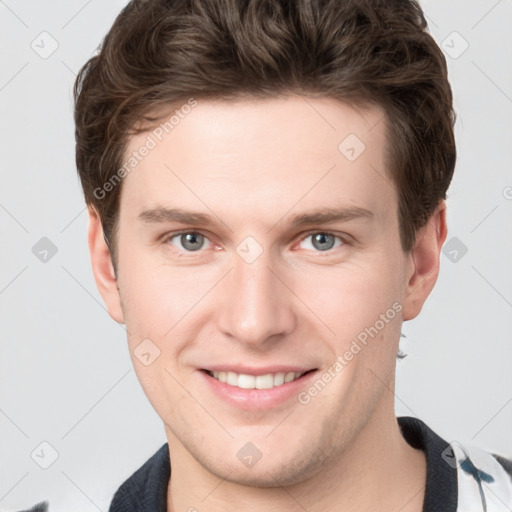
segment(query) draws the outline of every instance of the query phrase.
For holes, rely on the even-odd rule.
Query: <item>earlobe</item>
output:
[[[110,251],[105,241],[103,230],[99,214],[93,207],[88,207],[89,224],[88,231],[88,242],[91,261],[94,276],[97,287],[104,301],[110,315],[117,323],[124,323],[124,319],[118,287],[117,280],[112,262]]]
[[[426,225],[417,232],[415,245],[409,256],[411,264],[411,270],[408,276],[403,312],[403,321],[411,320],[419,314],[427,298],[431,292],[437,280],[439,272],[440,253],[447,234],[446,213],[446,203],[442,200]]]

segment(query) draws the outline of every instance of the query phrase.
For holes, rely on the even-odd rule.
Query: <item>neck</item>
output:
[[[239,508],[249,512],[265,510],[269,512],[285,510],[300,512],[332,512],[341,510],[345,512],[382,511],[421,512],[423,503],[426,480],[426,459],[424,453],[411,447],[403,438],[396,420],[392,404],[380,404],[371,418],[350,445],[331,463],[320,468],[315,475],[299,483],[287,486],[263,487],[253,487],[237,483],[235,471],[223,479],[214,475],[192,457],[179,441],[168,432],[168,437],[172,468],[170,483],[168,487],[168,512],[200,510],[206,508],[211,512],[223,512]]]

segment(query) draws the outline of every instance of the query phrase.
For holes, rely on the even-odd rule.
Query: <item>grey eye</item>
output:
[[[344,240],[340,236],[327,232],[313,232],[303,238],[301,244],[303,249],[320,252],[327,252],[333,249],[345,244]]]
[[[334,235],[326,233],[315,233],[317,234],[310,235],[312,239],[312,244],[314,248],[321,251],[333,249],[336,239]]]
[[[204,238],[202,235],[194,233],[189,233],[181,235],[181,242],[184,248],[192,251],[200,249],[204,244]]]
[[[205,237],[198,233],[188,232],[190,233],[184,233],[176,235],[171,238],[171,242],[174,239],[179,238],[179,243],[185,250],[190,251],[196,251],[202,249],[204,245],[205,241]]]

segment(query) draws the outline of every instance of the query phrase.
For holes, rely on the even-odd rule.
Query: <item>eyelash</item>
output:
[[[331,232],[327,231],[318,230],[314,230],[303,234],[300,239],[299,242],[303,241],[309,237],[316,234],[332,235],[337,239],[341,241],[341,244],[330,249],[325,251],[316,250],[315,252],[319,254],[324,254],[329,255],[333,253],[334,249],[349,245],[346,238]],[[213,243],[209,240],[208,236],[198,231],[181,231],[169,234],[163,237],[163,243],[171,245],[170,240],[177,237],[188,234],[194,234],[203,236],[207,240],[211,243]],[[189,254],[199,253],[203,252],[203,248],[196,251],[190,251],[177,249],[181,252]]]

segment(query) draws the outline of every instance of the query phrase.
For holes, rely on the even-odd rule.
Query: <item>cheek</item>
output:
[[[300,277],[295,279],[293,288],[296,293],[309,308],[322,321],[336,333],[336,337],[345,339],[349,336],[355,336],[363,329],[372,325],[380,319],[380,315],[385,315],[386,324],[395,323],[400,315],[396,314],[402,303],[403,297],[401,281],[390,260],[380,260],[375,259],[359,264],[351,264],[336,267],[309,269],[301,273]]]
[[[119,272],[120,291],[125,322],[128,334],[128,341],[132,352],[144,338],[150,339],[165,356],[172,356],[168,361],[175,360],[180,351],[195,338],[195,331],[201,324],[207,304],[211,304],[211,293],[220,277],[213,267],[193,268],[170,266],[149,259],[143,254],[125,253],[123,261],[120,261]]]

